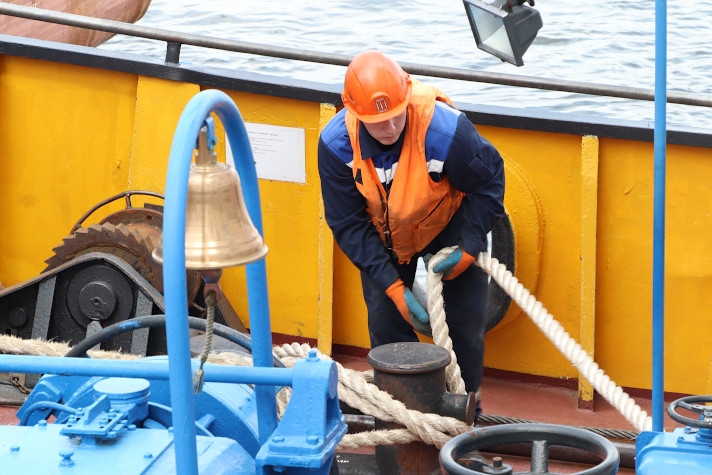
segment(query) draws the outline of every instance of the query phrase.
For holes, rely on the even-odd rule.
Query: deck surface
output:
[[[578,409],[577,390],[564,387],[557,387],[537,382],[524,381],[509,377],[495,376],[486,372],[482,385],[482,406],[484,416],[498,416],[503,418],[598,429],[612,429],[627,433],[636,433],[636,430],[620,412],[596,393],[592,410]],[[623,475],[634,474],[634,459],[635,449],[633,441],[615,440],[616,445],[621,445],[625,452],[622,456],[621,467],[618,473]],[[573,463],[562,463],[551,459],[550,470],[563,474],[576,473],[592,466]],[[351,356],[335,355],[335,359],[348,368],[363,371],[371,368],[363,358]],[[529,460],[513,456],[504,456],[504,462],[512,465],[515,471],[526,472],[529,468]],[[650,397],[629,395],[650,416],[652,404]],[[359,475],[367,473],[348,468],[357,464],[341,463],[341,475]],[[681,426],[666,415],[664,423],[666,432]],[[348,459],[351,453],[357,452],[363,456],[369,450],[359,450],[340,454],[341,459]]]

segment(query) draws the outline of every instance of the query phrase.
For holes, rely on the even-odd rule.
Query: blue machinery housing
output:
[[[240,112],[227,94],[217,90],[206,90],[194,96],[184,109],[174,135],[168,167],[165,199],[163,261],[168,356],[126,361],[10,355],[0,355],[0,371],[44,374],[18,413],[20,426],[0,426],[0,464],[7,473],[21,473],[31,467],[35,473],[62,473],[93,474],[111,467],[121,467],[121,474],[243,474],[300,473],[321,474],[329,472],[337,444],[348,430],[340,410],[337,392],[338,377],[335,363],[321,360],[314,353],[291,369],[273,367],[272,344],[264,258],[246,266],[254,367],[205,366],[205,384],[201,393],[193,395],[190,350],[186,290],[185,234],[188,173],[199,130],[213,111],[224,124],[234,155],[248,211],[257,230],[263,234],[257,177],[251,148]],[[276,391],[290,385],[294,393],[280,422],[277,418]],[[50,414],[57,418],[52,425],[46,422]]]

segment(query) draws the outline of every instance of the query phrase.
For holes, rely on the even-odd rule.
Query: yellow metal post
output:
[[[333,336],[333,307],[334,243],[332,234],[326,222],[323,201],[319,198],[318,240],[319,244],[318,275],[319,296],[318,303],[318,318],[317,347],[319,351],[326,355],[331,355]],[[321,104],[319,130],[321,130],[336,113],[336,108],[329,104]]]
[[[599,147],[598,138],[593,136],[583,136],[581,147],[581,211],[580,268],[581,272],[580,285],[580,325],[579,329],[580,339],[579,344],[590,356],[594,356],[595,338],[596,253],[597,245],[596,233],[597,229],[598,175],[598,163]],[[578,402],[579,408],[593,410],[594,392],[592,385],[579,372],[578,385]]]
[[[168,158],[177,122],[185,106],[192,97],[200,91],[197,85],[141,76],[139,76],[136,91],[136,101],[128,189],[164,190]]]

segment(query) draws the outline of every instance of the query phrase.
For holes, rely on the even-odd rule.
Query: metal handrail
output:
[[[180,48],[182,44],[194,46],[269,57],[340,66],[347,66],[353,57],[345,55],[315,52],[293,48],[277,47],[179,32],[115,21],[95,18],[55,11],[0,2],[0,14],[42,21],[167,42],[166,62],[178,63]],[[649,89],[607,85],[573,81],[529,77],[518,75],[484,72],[465,69],[435,66],[402,62],[402,67],[410,73],[416,75],[440,78],[555,91],[649,101],[655,101],[654,89]],[[712,95],[706,94],[677,92],[673,93],[667,92],[667,102],[692,106],[712,107]]]

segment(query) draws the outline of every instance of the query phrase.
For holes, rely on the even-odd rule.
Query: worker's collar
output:
[[[362,157],[374,157],[382,153],[391,152],[397,156],[399,156],[401,152],[405,133],[405,127],[399,138],[393,145],[384,145],[372,137],[368,132],[363,123],[360,123],[359,132],[359,139]]]

